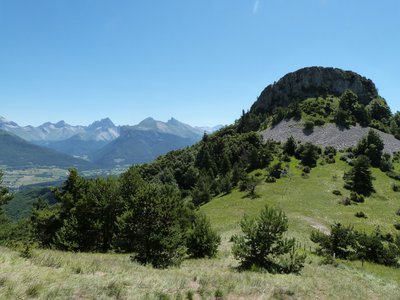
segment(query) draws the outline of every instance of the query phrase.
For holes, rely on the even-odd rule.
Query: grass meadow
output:
[[[290,164],[289,176],[278,180],[276,183],[261,183],[256,190],[259,197],[253,199],[246,197],[246,193],[235,190],[230,194],[217,197],[200,209],[209,216],[213,225],[223,237],[218,257],[212,259],[186,260],[180,267],[158,270],[131,262],[128,255],[110,253],[106,254],[88,253],[69,253],[51,250],[34,249],[29,257],[24,257],[19,252],[5,248],[0,248],[0,299],[400,299],[400,270],[384,266],[356,261],[338,261],[336,265],[321,265],[321,258],[313,254],[315,246],[309,239],[309,234],[315,229],[327,231],[332,223],[339,222],[346,224],[353,224],[356,229],[370,231],[378,226],[384,232],[397,233],[392,225],[400,219],[395,213],[400,207],[400,193],[393,192],[390,179],[379,170],[374,170],[376,193],[360,204],[348,206],[337,204],[340,199],[350,193],[343,188],[343,174],[349,167],[338,159],[336,164],[320,166],[312,170],[308,178],[303,178],[297,166],[299,161],[293,160]],[[308,255],[305,266],[300,275],[276,275],[248,271],[240,273],[237,269],[237,263],[230,252],[230,237],[240,230],[238,223],[244,214],[255,216],[266,204],[280,207],[289,217],[289,235],[297,238],[300,246]],[[368,218],[358,218],[353,215],[362,210]],[[260,178],[265,178],[265,171],[255,171]],[[340,190],[343,195],[339,196],[333,194],[333,190]]]

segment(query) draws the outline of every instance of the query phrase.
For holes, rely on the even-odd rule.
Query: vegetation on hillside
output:
[[[30,249],[29,245],[75,252],[112,252],[131,261],[130,267],[142,270],[149,264],[156,268],[182,266],[187,273],[187,264],[212,266],[213,262],[202,260],[198,263],[189,258],[218,257],[213,260],[224,266],[224,275],[243,279],[253,275],[232,272],[232,267],[238,267],[241,272],[248,270],[272,273],[306,273],[309,279],[313,271],[318,273],[325,268],[317,263],[335,265],[341,263],[347,267],[355,260],[398,268],[400,262],[399,205],[384,195],[394,195],[398,190],[400,154],[391,155],[383,153],[383,141],[371,130],[355,147],[338,154],[333,147],[322,148],[310,143],[301,144],[290,138],[282,145],[273,141],[263,141],[257,130],[286,118],[302,119],[309,122],[305,131],[328,122],[335,122],[342,127],[358,123],[395,133],[400,127],[398,114],[392,115],[384,100],[377,97],[368,102],[360,101],[355,93],[346,90],[343,95],[316,97],[292,103],[287,107],[276,107],[274,112],[245,112],[236,123],[210,135],[205,134],[198,144],[160,157],[152,163],[132,167],[117,177],[86,179],[73,168],[62,186],[53,190],[55,205],[39,198],[29,219],[14,223],[4,218],[0,231],[0,243],[17,248],[23,257],[41,266],[73,264],[58,260],[56,251]],[[196,288],[197,295],[218,298],[237,290],[211,285],[214,295]],[[87,266],[74,265],[72,269],[78,274],[99,271]],[[192,285],[200,285],[195,274],[189,272],[193,280]],[[227,285],[227,280],[213,277],[217,281]],[[310,227],[319,229],[311,234]],[[272,295],[279,298],[289,294]],[[245,212],[247,216],[237,224]],[[41,256],[47,254],[49,262]],[[304,254],[311,258],[308,263]],[[318,259],[315,254],[325,256]],[[116,290],[125,291],[123,286]],[[385,274],[392,274],[389,268]]]

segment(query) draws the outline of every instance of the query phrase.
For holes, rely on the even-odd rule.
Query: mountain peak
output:
[[[97,121],[96,121],[89,125],[88,127],[92,129],[95,128],[111,128],[115,127],[115,125],[111,120],[111,119],[107,117]]]
[[[180,124],[182,123],[173,117],[171,117],[167,122],[167,123],[174,124],[179,123]]]
[[[339,96],[347,90],[352,90],[363,104],[367,104],[379,95],[374,83],[370,80],[354,72],[330,67],[307,67],[288,74],[283,77],[277,82],[266,87],[251,108],[251,111],[258,113],[267,112],[271,112],[278,107],[285,107],[294,102],[304,100],[308,98],[316,98],[325,95]]]
[[[53,125],[57,128],[61,128],[67,125],[65,121],[63,120],[60,121]]]
[[[14,122],[10,121],[7,119],[1,116],[0,117],[0,126],[5,127],[3,126],[12,127],[18,127],[18,124]]]
[[[151,117],[148,117],[144,119],[138,124],[144,123],[155,122],[156,120],[155,119]]]

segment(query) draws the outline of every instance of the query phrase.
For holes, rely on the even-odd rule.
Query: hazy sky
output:
[[[0,0],[0,115],[24,125],[63,120],[69,123],[86,125],[97,119],[109,116],[117,125],[134,124],[149,116],[165,121],[172,116],[181,121],[194,125],[230,124],[240,116],[242,109],[248,109],[263,89],[287,73],[306,66],[332,66],[355,71],[373,80],[394,111],[400,109],[400,0],[159,0]]]

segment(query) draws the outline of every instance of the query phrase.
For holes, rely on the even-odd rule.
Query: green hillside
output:
[[[80,169],[92,169],[94,168],[93,164],[84,160],[78,159],[71,156],[54,151],[40,146],[34,145],[14,135],[1,130],[0,131],[0,165],[11,167],[25,167],[48,166],[57,166],[63,168],[76,167]]]
[[[235,190],[230,194],[217,196],[201,208],[210,218],[213,225],[223,237],[218,256],[214,259],[188,260],[180,267],[158,270],[130,262],[128,254],[96,254],[68,253],[49,250],[34,250],[31,258],[22,258],[17,252],[2,248],[1,257],[0,296],[10,298],[33,296],[43,299],[54,298],[65,299],[77,297],[84,299],[183,299],[199,298],[212,299],[218,294],[224,299],[236,299],[240,298],[253,299],[350,299],[397,299],[400,292],[400,270],[375,264],[338,260],[336,266],[320,264],[321,258],[313,254],[316,245],[310,241],[309,235],[313,229],[328,230],[333,221],[353,225],[358,229],[370,231],[379,226],[385,232],[396,233],[392,224],[400,219],[395,213],[400,206],[399,196],[391,189],[391,182],[383,172],[374,169],[376,194],[366,199],[365,203],[347,206],[337,204],[342,196],[336,196],[331,192],[340,189],[345,196],[348,192],[343,187],[342,175],[349,167],[346,163],[339,161],[334,164],[319,166],[312,170],[308,178],[301,177],[301,171],[297,169],[298,161],[294,159],[290,162],[290,174],[274,183],[262,183],[256,188],[257,198],[253,199],[246,197],[246,193]],[[307,263],[300,275],[276,275],[247,271],[242,273],[234,269],[237,265],[230,252],[231,243],[229,241],[231,235],[239,231],[238,221],[243,214],[256,215],[267,203],[282,208],[289,218],[289,235],[296,236],[308,254]],[[369,218],[361,220],[353,215],[359,211],[364,211]],[[260,178],[265,178],[265,170],[255,170]],[[18,284],[21,279],[25,282],[24,286]],[[398,171],[400,166],[396,165]]]
[[[0,249],[0,298],[85,299],[400,299],[400,156],[395,149],[389,154],[384,153],[384,142],[376,131],[367,129],[367,134],[355,146],[339,151],[337,145],[302,143],[291,137],[283,143],[263,139],[259,131],[284,119],[302,119],[310,122],[307,129],[328,123],[349,127],[364,120],[366,125],[394,134],[400,132],[399,113],[392,114],[383,98],[379,98],[373,82],[354,73],[330,68],[308,68],[289,74],[275,84],[265,89],[251,109],[233,124],[210,135],[205,134],[199,143],[158,157],[153,163],[132,166],[118,177],[87,179],[72,169],[67,180],[54,194],[56,205],[49,205],[42,200],[35,206],[30,219],[12,223],[0,214],[0,243],[9,247]],[[252,219],[260,215],[266,206],[283,211],[282,218]],[[295,254],[306,255],[304,263],[300,260],[293,270]],[[282,236],[295,239],[292,244],[279,236],[286,230],[285,215],[288,221],[288,230]],[[245,255],[251,258],[245,265],[238,260]],[[249,234],[248,241],[237,236],[245,231]],[[265,253],[265,244],[273,245]],[[0,202],[5,202],[4,189]],[[284,220],[280,224],[274,223],[277,219]]]

